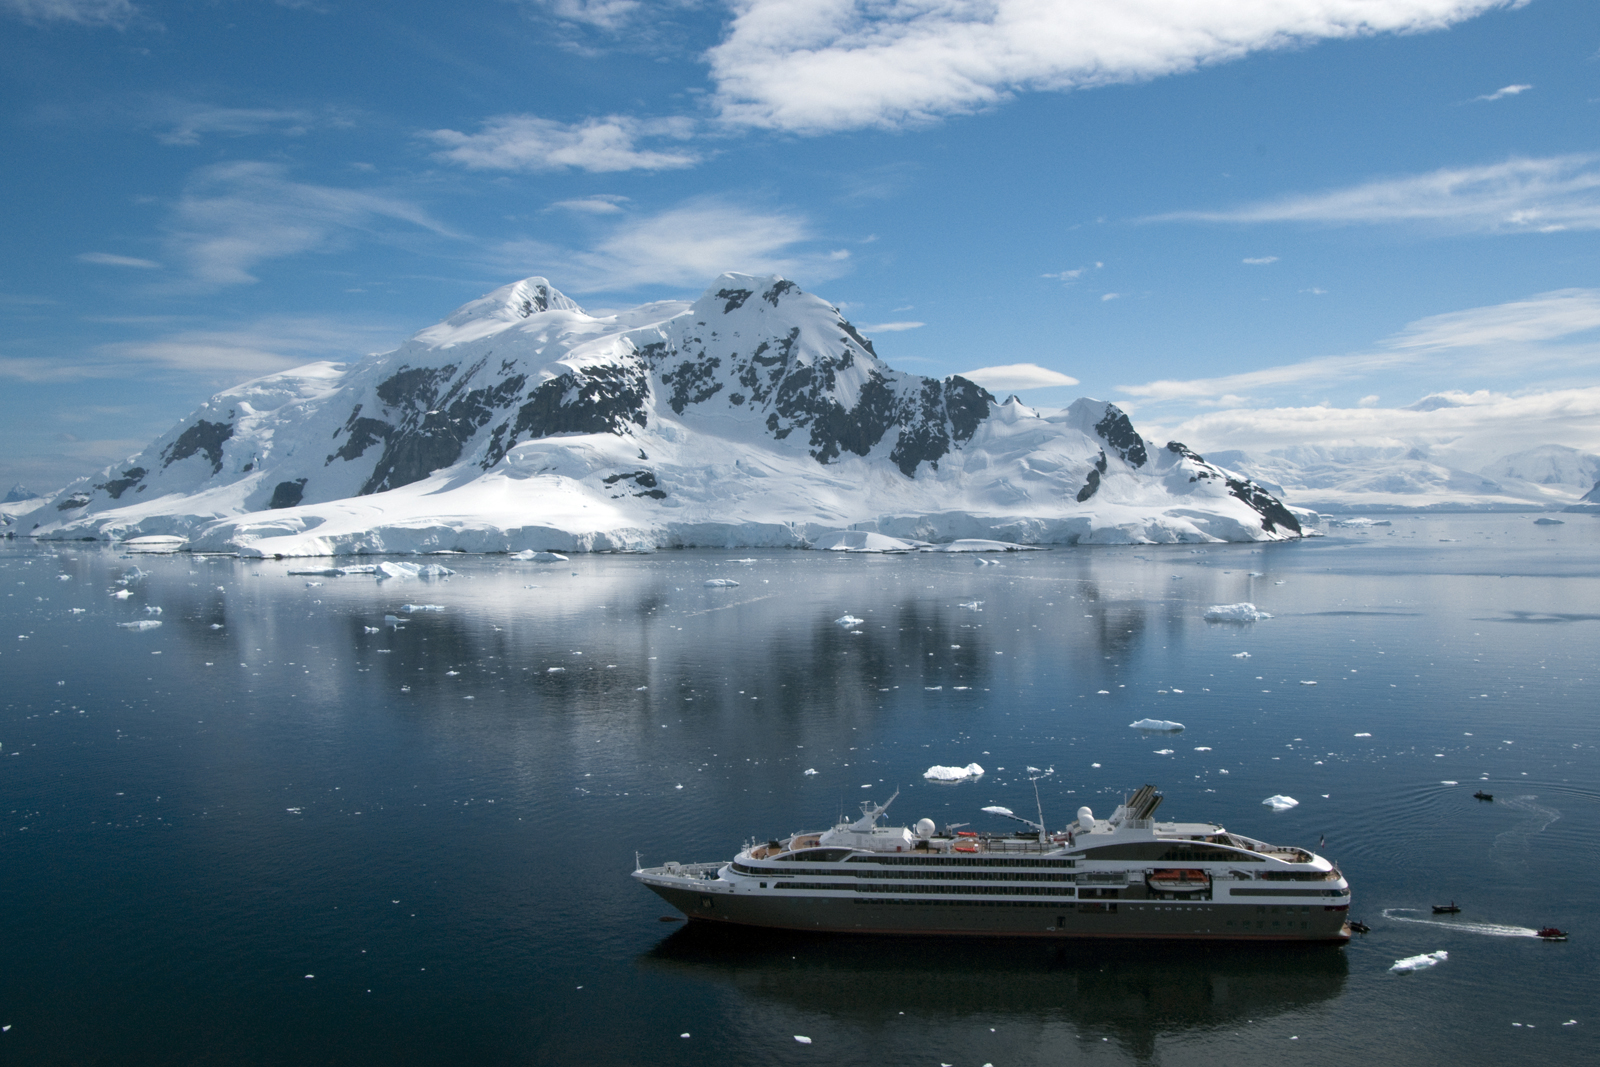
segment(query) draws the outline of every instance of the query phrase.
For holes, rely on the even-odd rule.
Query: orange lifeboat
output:
[[[1150,889],[1159,893],[1174,893],[1187,894],[1204,892],[1211,888],[1211,877],[1204,869],[1171,868],[1153,870],[1147,878],[1147,884]]]

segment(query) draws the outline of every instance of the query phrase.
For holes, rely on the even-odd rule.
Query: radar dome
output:
[[[1094,822],[1094,816],[1092,810],[1089,806],[1083,806],[1078,809],[1077,818],[1079,825],[1086,830],[1092,829]]]
[[[915,824],[915,830],[918,837],[925,839],[931,836],[936,828],[935,823],[930,818],[922,818]]]

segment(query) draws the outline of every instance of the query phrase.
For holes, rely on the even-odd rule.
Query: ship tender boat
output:
[[[632,875],[692,920],[807,931],[875,934],[1322,941],[1348,941],[1349,883],[1331,862],[1299,847],[1271,845],[1208,823],[1158,822],[1151,818],[1163,795],[1146,784],[1103,820],[1082,806],[1075,821],[1058,834],[998,806],[984,810],[1025,823],[1031,829],[1009,834],[941,831],[926,817],[910,828],[877,825],[898,792],[882,805],[863,803],[861,818],[828,829],[745,846],[731,862],[683,863],[636,869]]]

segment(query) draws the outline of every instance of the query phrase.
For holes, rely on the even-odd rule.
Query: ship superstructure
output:
[[[1349,883],[1330,861],[1300,847],[1272,845],[1208,823],[1155,822],[1153,814],[1164,798],[1149,784],[1125,799],[1107,819],[1097,819],[1089,807],[1080,807],[1075,821],[1058,833],[997,806],[984,811],[1026,824],[1030,829],[1004,834],[941,829],[925,817],[910,828],[877,825],[897,794],[882,804],[863,803],[861,818],[831,828],[745,846],[731,862],[666,865],[633,871],[640,880],[692,920],[800,930],[883,934],[1167,938],[1342,941],[1348,939]]]

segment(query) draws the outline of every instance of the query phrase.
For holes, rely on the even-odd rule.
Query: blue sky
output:
[[[539,273],[591,310],[698,294],[722,269],[782,273],[843,307],[893,366],[932,375],[974,371],[991,388],[1048,409],[1085,394],[1123,402],[1145,432],[1208,449],[1410,441],[1480,459],[1546,442],[1600,450],[1600,6],[1589,0],[733,0],[475,0],[449,5],[353,0],[0,0],[0,102],[9,144],[0,166],[0,480],[48,489],[139,449],[219,387],[301,363],[383,350],[500,283]],[[1404,410],[1428,394],[1448,394],[1431,412]]]

